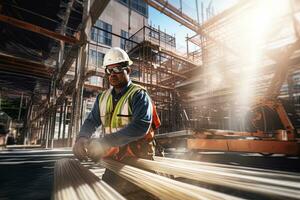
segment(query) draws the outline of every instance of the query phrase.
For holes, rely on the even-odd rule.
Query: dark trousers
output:
[[[149,193],[130,182],[111,171],[107,169],[106,169],[102,177],[103,182],[104,181],[129,200],[134,199],[138,199],[149,200],[158,199],[158,198]],[[153,160],[153,157],[155,150],[152,140],[151,142],[139,143],[141,146],[140,148],[136,148],[138,143],[134,142],[130,144],[131,149],[137,157],[150,160]],[[130,163],[130,158],[123,158],[125,163],[129,161]],[[124,148],[119,150],[122,152],[123,150],[125,153],[126,149],[127,148]]]
[[[106,169],[102,177],[102,180],[109,184],[111,186],[121,194],[124,195],[134,192],[138,190],[139,190],[139,188],[130,182],[123,178],[119,176],[110,170]]]
[[[107,169],[106,169],[102,177],[103,182],[104,181],[112,187],[123,196],[128,200],[158,200],[158,198],[144,190],[130,182],[123,178],[119,176],[113,172]]]

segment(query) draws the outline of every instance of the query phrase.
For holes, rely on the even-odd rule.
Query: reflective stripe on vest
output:
[[[107,90],[102,93],[99,102],[100,116],[104,131],[105,134],[107,134],[115,132],[119,129],[124,127],[130,123],[132,118],[132,111],[130,106],[129,103],[136,92],[141,90],[145,90],[143,87],[132,83],[129,87],[129,88],[126,92],[120,99],[115,107],[113,112],[113,109],[112,93],[112,89]]]

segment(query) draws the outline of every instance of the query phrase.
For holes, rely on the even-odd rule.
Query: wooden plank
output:
[[[188,149],[197,150],[214,150],[223,151],[242,152],[265,153],[279,154],[294,155],[300,155],[300,144],[295,141],[282,141],[250,140],[218,139],[187,139],[187,145]]]
[[[231,151],[242,151],[247,152],[268,153],[281,154],[294,155],[299,155],[300,144],[295,142],[287,141],[273,141],[253,140],[228,140],[228,144],[230,152]]]
[[[53,74],[55,69],[52,67],[39,62],[35,62],[30,60],[18,57],[8,55],[4,54],[0,54],[0,70],[7,71],[24,74],[29,74],[36,77],[40,77],[44,78],[49,79],[51,78]]]
[[[208,139],[188,139],[187,141],[187,145],[188,149],[211,150],[225,151],[229,151],[226,140]]]

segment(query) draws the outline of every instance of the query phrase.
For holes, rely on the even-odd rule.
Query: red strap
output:
[[[152,127],[155,131],[157,129],[161,126],[161,122],[157,113],[156,107],[152,101],[153,112],[152,114],[153,116]]]
[[[119,147],[111,147],[103,157],[105,158],[114,156],[116,154],[119,152]]]

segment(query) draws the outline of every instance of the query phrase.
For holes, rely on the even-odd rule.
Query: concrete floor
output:
[[[54,165],[56,160],[66,157],[72,156],[70,151],[58,150],[52,151],[54,150],[16,150],[6,151],[4,150],[0,152],[0,199],[3,200],[30,200],[50,200],[52,192],[53,184],[53,172]]]

